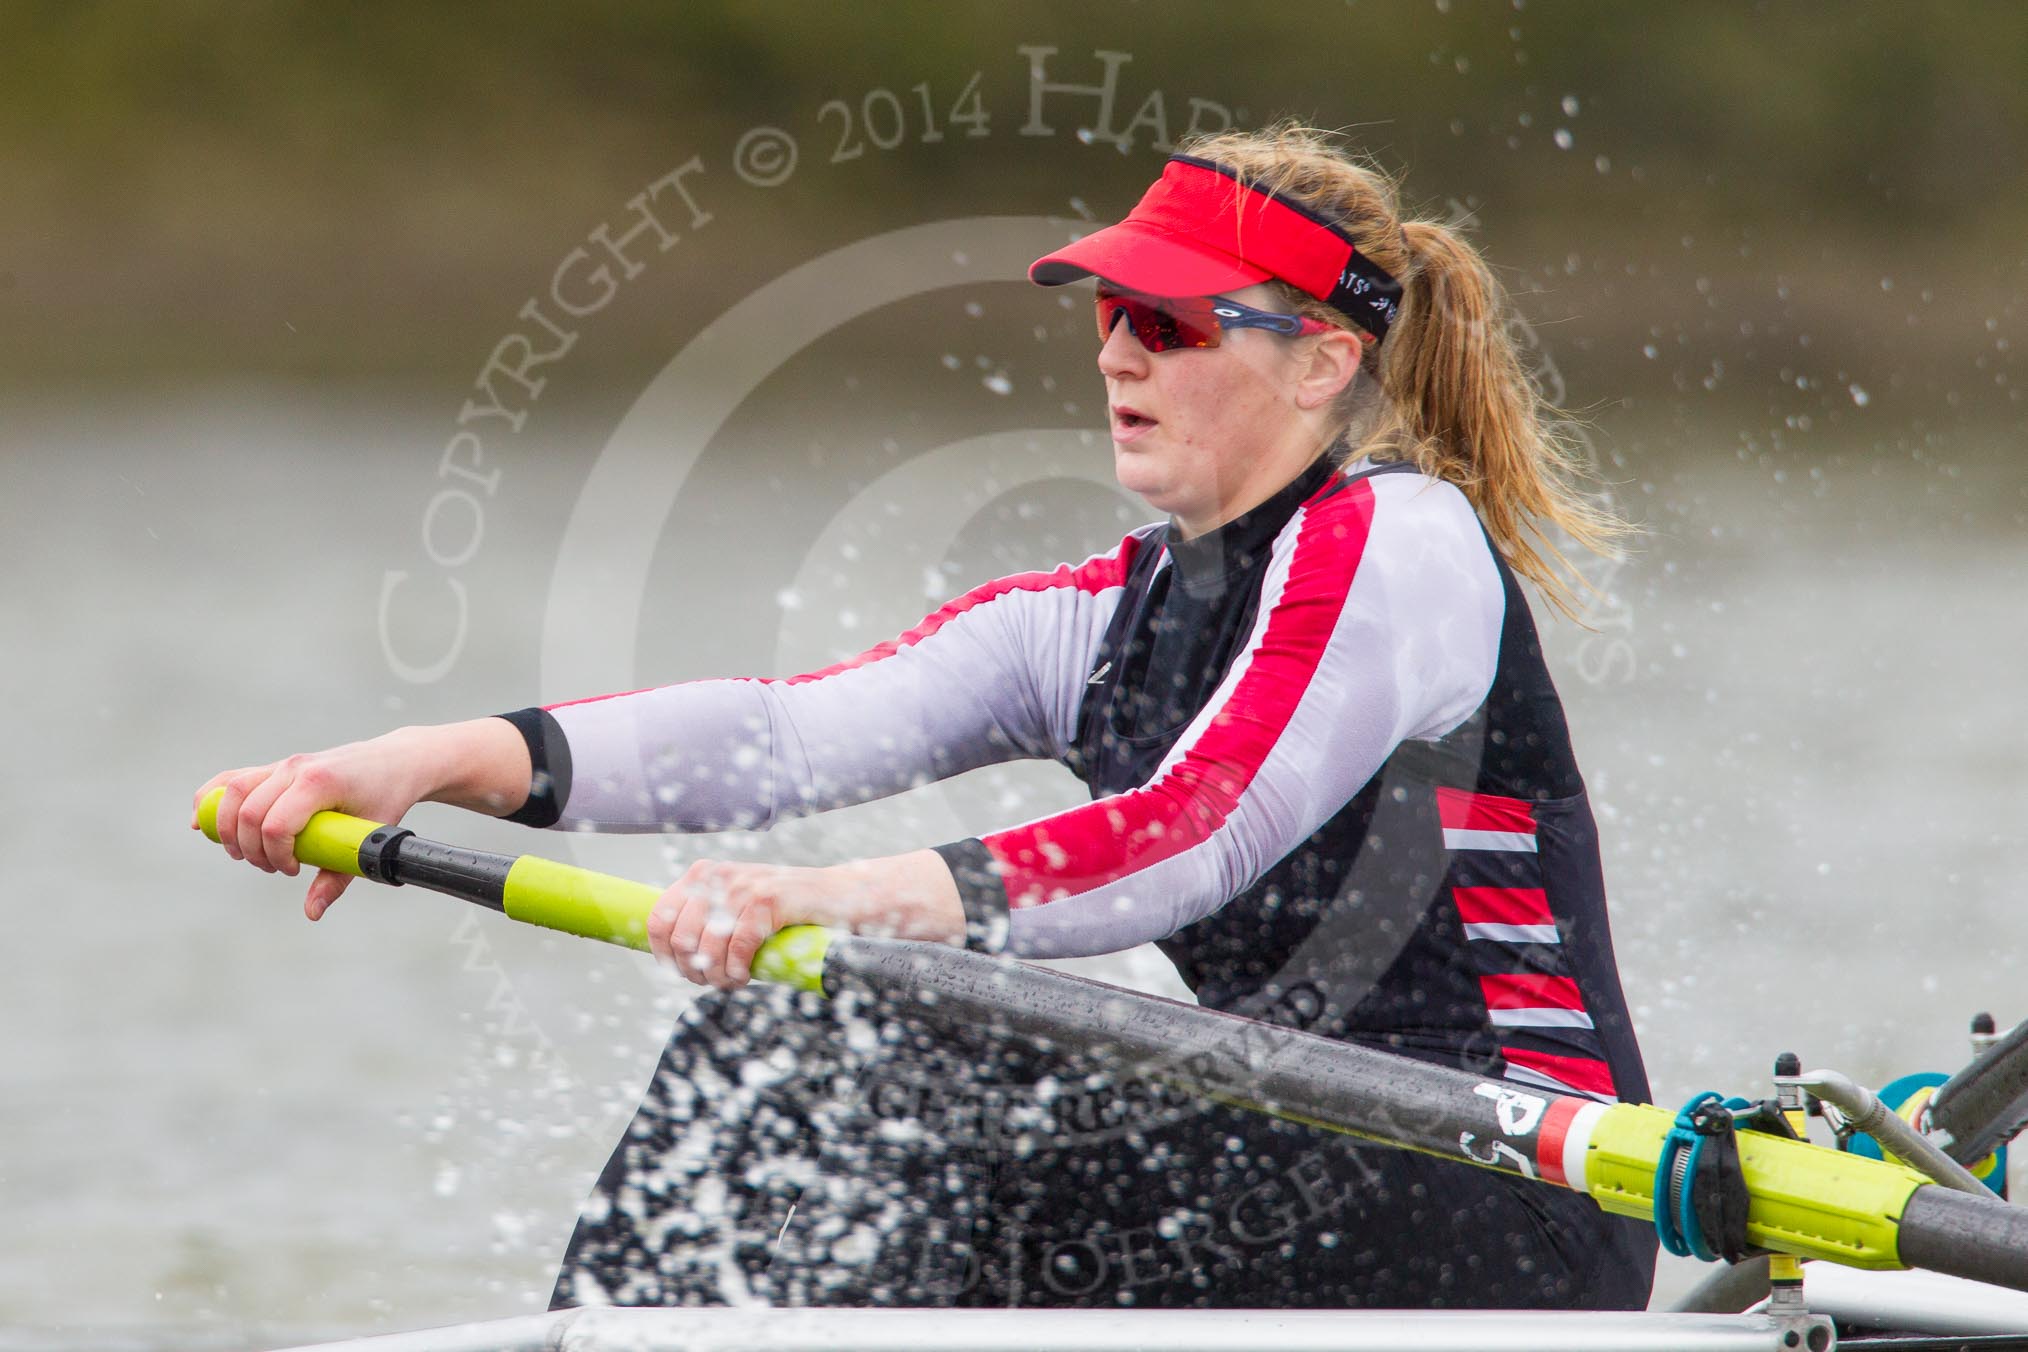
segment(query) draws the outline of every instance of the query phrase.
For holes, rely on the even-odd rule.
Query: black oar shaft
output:
[[[2028,1290],[2028,1209],[2011,1206],[1993,1197],[1982,1198],[1936,1185],[1919,1188],[1910,1199],[1899,1224],[1900,1258],[1910,1266],[2020,1290]]]
[[[926,1018],[952,1028],[991,1027],[1099,1059],[1125,1073],[1256,1110],[1531,1177],[1541,1175],[1537,1131],[1549,1094],[1532,1095],[1453,1069],[1195,1006],[1134,993],[1053,970],[1020,965],[983,955],[842,935],[832,939],[824,964],[827,991],[853,984],[892,995],[933,993],[922,1007]]]
[[[1093,1057],[1126,1074],[1280,1117],[1574,1188],[1615,1213],[1646,1217],[1653,1206],[1653,1161],[1672,1116],[1648,1105],[1598,1104],[1188,1004],[1146,996],[1050,970],[940,947],[834,935],[824,961],[824,986],[830,993],[851,986],[920,1001],[924,1016],[946,1027],[997,1029]],[[1743,1156],[1755,1194],[1755,1241],[1789,1252],[1871,1267],[1911,1266],[2028,1291],[2028,1213],[1991,1196],[1973,1196],[1930,1184],[1915,1186],[1905,1172],[1798,1142],[1748,1131],[1740,1136]]]

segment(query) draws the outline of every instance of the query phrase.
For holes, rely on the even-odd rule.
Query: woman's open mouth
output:
[[[1129,407],[1122,406],[1112,409],[1112,430],[1114,441],[1132,440],[1157,424],[1155,420]]]

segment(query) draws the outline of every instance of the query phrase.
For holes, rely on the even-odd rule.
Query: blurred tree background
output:
[[[1159,89],[1173,136],[1199,96],[1253,123],[1284,112],[1347,129],[1436,213],[1469,212],[1534,319],[1553,322],[1590,399],[1668,378],[1656,393],[1766,391],[1804,379],[2020,410],[2003,368],[2021,319],[2028,217],[2028,12],[2016,3],[1652,5],[1576,0],[1362,0],[1253,7],[1190,3],[319,4],[229,0],[158,7],[14,0],[0,11],[0,379],[15,383],[189,380],[216,377],[428,379],[471,368],[559,256],[639,190],[695,155],[707,208],[744,194],[727,161],[745,128],[780,124],[803,143],[797,181],[740,218],[741,249],[682,277],[683,317],[640,306],[616,315],[578,364],[632,378],[627,352],[710,316],[790,261],[893,220],[1007,212],[1124,212],[1160,162],[1146,126],[1124,147],[1066,134],[1095,122],[1095,98],[1050,94],[1051,137],[1024,136],[1031,70],[1021,46],[1050,46],[1050,81],[1097,82],[1101,51],[1121,52],[1116,131]],[[819,106],[887,88],[910,119],[902,151],[827,162],[846,126]],[[918,83],[945,113],[973,71],[988,136],[919,140]]]

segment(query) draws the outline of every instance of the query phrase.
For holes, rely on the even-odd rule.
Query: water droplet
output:
[[[1859,407],[1866,407],[1870,401],[1870,394],[1862,387],[1855,383],[1848,386],[1848,391],[1854,404]]]
[[[1577,96],[1566,94],[1561,101],[1561,108],[1566,117],[1577,117],[1580,111],[1580,102]]]
[[[1558,148],[1564,150],[1570,150],[1574,143],[1574,138],[1571,132],[1566,128],[1558,128],[1553,135],[1553,139]]]

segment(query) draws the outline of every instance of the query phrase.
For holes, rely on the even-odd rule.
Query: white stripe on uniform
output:
[[[1592,1017],[1583,1010],[1552,1007],[1536,1008],[1510,1008],[1489,1010],[1490,1023],[1499,1027],[1542,1028],[1577,1028],[1590,1029],[1594,1027]]]
[[[1486,831],[1445,828],[1443,833],[1445,846],[1448,850],[1473,850],[1519,852],[1537,852],[1536,836],[1532,833]]]
[[[1529,925],[1473,922],[1464,925],[1466,939],[1519,943],[1560,944],[1560,932],[1555,924]]]

